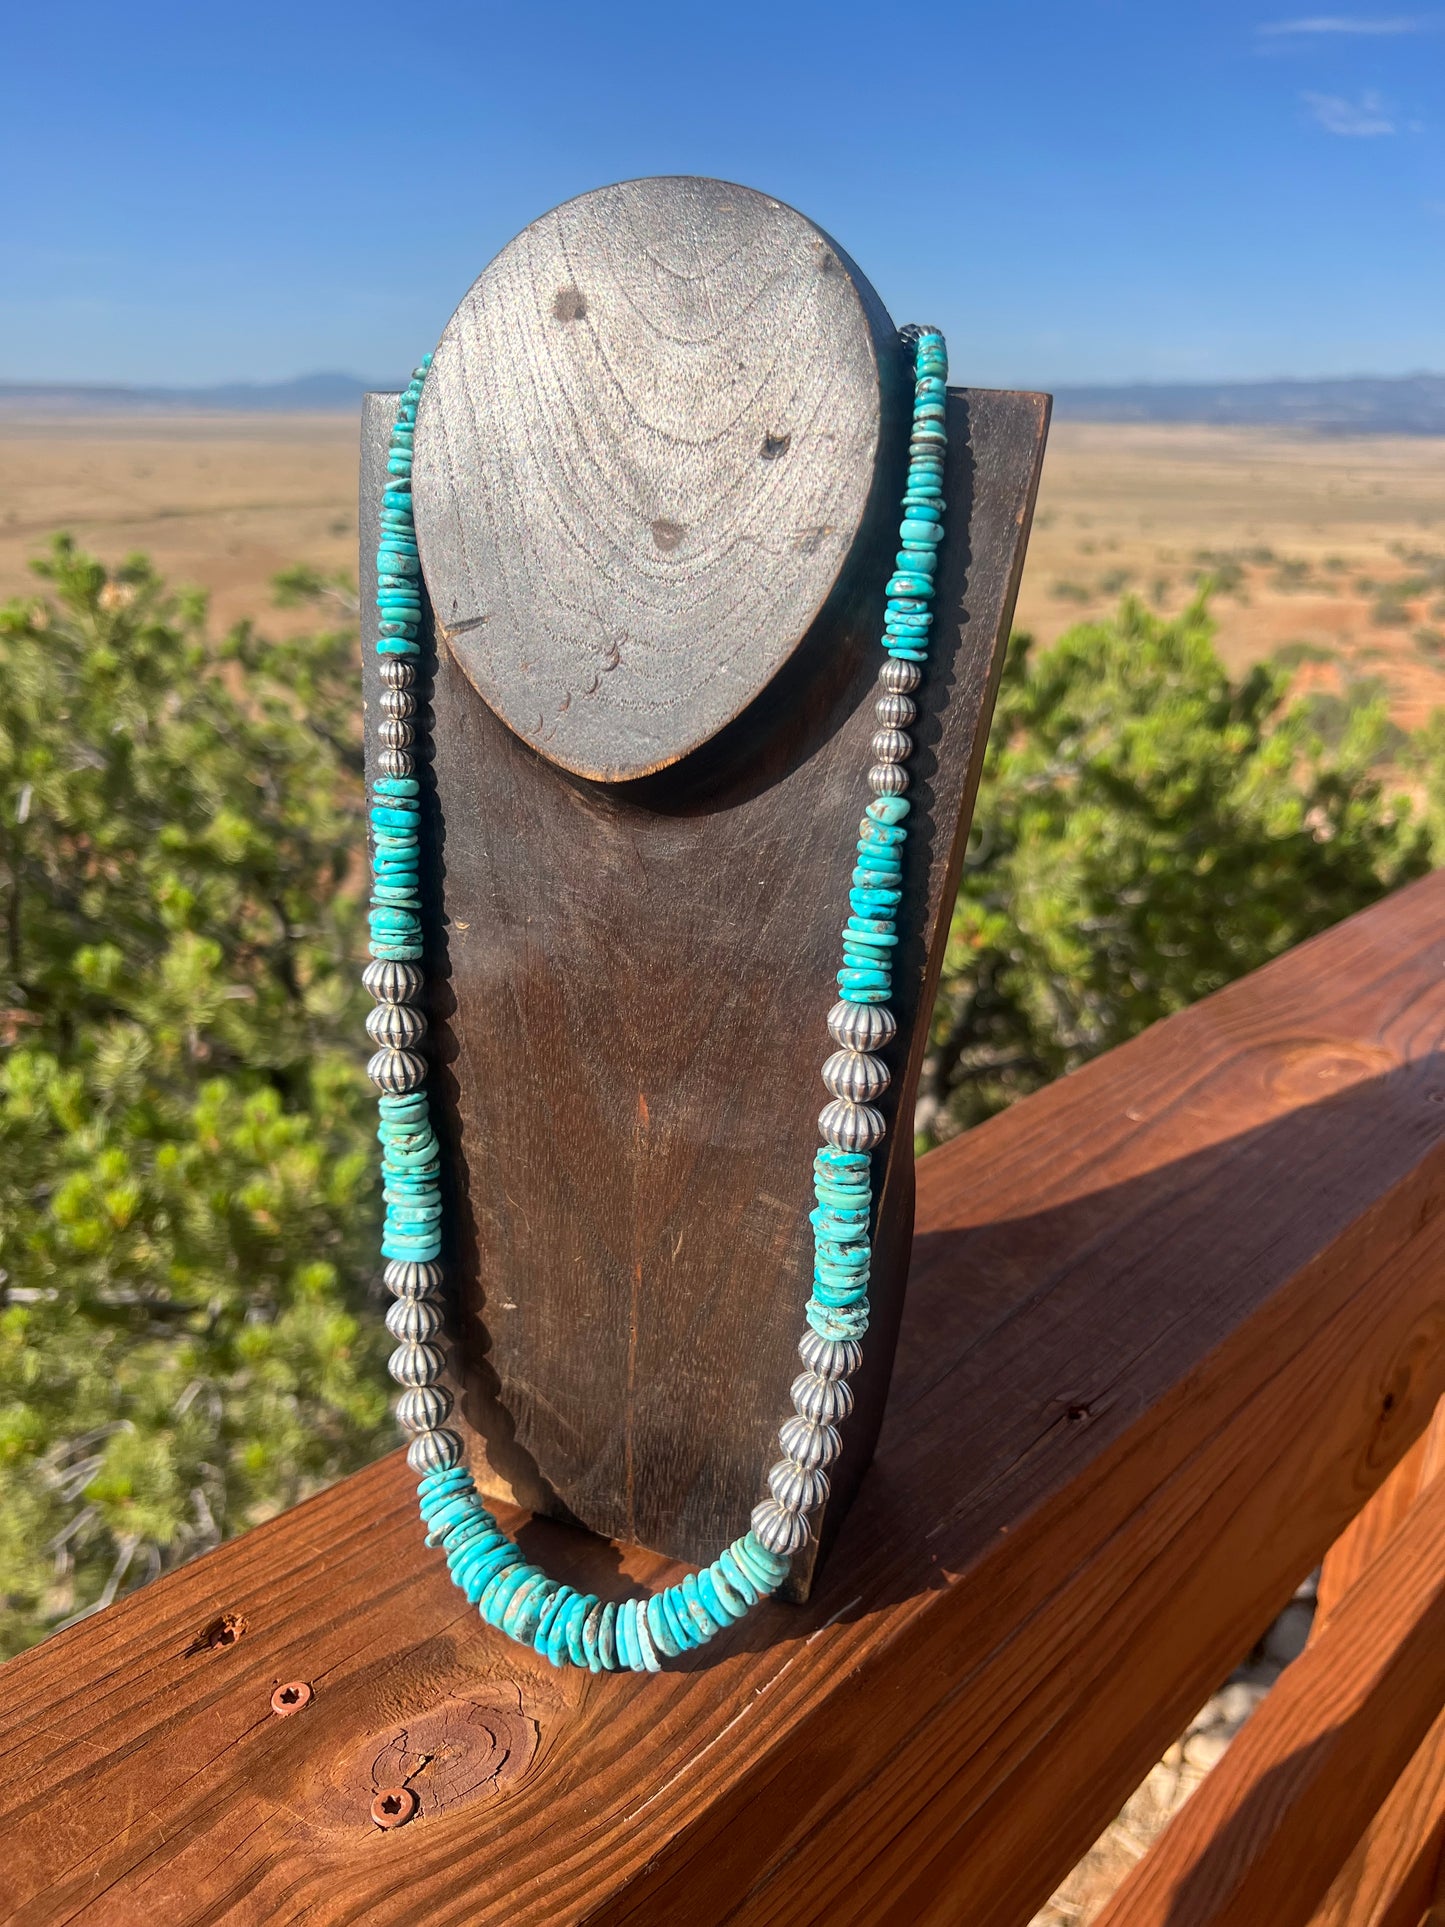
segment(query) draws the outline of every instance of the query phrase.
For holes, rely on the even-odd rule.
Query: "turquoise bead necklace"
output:
[[[414,761],[417,668],[423,604],[411,489],[413,432],[430,356],[414,371],[392,430],[376,560],[381,723],[369,802],[373,882],[369,912],[371,960],[363,976],[377,1003],[366,1024],[376,1048],[367,1069],[378,1088],[385,1218],[381,1249],[393,1302],[386,1323],[398,1342],[389,1366],[403,1389],[397,1403],[430,1546],[443,1548],[452,1579],[487,1623],[560,1665],[646,1672],[709,1641],[778,1588],[810,1535],[809,1516],[826,1496],[867,1328],[873,1151],[885,1136],[885,1118],[873,1103],[891,1077],[880,1052],[898,1028],[888,1005],[902,884],[915,692],[926,660],[938,550],[942,541],[947,357],[937,329],[904,329],[914,363],[914,404],[898,553],[887,596],[868,802],[861,822],[829,1032],[838,1046],[821,1073],[831,1098],[818,1117],[823,1142],[813,1166],[815,1264],[791,1415],[779,1429],[782,1457],[768,1472],[769,1496],[754,1509],[749,1527],[707,1567],[645,1600],[606,1602],[546,1576],[501,1527],[476,1490],[460,1435],[446,1424],[453,1400],[443,1385],[440,1154],[425,1095],[420,849],[420,789]]]

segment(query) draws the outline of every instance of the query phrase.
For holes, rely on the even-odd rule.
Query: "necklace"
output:
[[[385,1221],[381,1249],[393,1302],[385,1321],[397,1344],[389,1369],[403,1389],[396,1404],[430,1545],[444,1548],[452,1579],[488,1623],[560,1666],[657,1672],[663,1660],[701,1646],[778,1588],[810,1534],[808,1516],[825,1499],[867,1327],[873,1150],[885,1137],[885,1119],[874,1103],[891,1081],[880,1051],[896,1036],[896,1020],[887,1006],[902,880],[913,698],[926,656],[937,553],[943,537],[946,349],[937,329],[912,326],[901,331],[914,356],[915,396],[898,553],[887,596],[868,802],[859,828],[835,1003],[826,1022],[836,1049],[821,1068],[830,1099],[818,1117],[822,1144],[813,1166],[815,1267],[790,1415],[777,1434],[783,1456],[768,1472],[769,1496],[753,1509],[749,1528],[709,1566],[643,1601],[605,1602],[552,1579],[531,1563],[483,1503],[463,1459],[463,1440],[446,1423],[454,1401],[442,1384],[440,1155],[424,1090],[419,844],[420,794],[414,755],[421,588],[411,491],[413,429],[430,356],[413,373],[392,432],[376,565],[382,712],[376,774],[368,798],[373,851],[369,962],[362,979],[377,1002],[366,1023],[376,1048],[367,1069],[378,1089]]]

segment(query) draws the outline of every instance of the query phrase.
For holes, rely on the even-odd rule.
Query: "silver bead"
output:
[[[879,681],[883,688],[890,693],[906,694],[916,689],[922,680],[920,665],[889,656],[879,669]]]
[[[897,1033],[896,1019],[887,1006],[880,1004],[860,1004],[838,1001],[829,1012],[826,1026],[834,1040],[845,1049],[862,1052],[878,1050],[890,1042]]]
[[[362,973],[362,983],[378,1002],[399,1003],[415,1001],[424,986],[425,978],[420,966],[414,963],[394,960],[374,959],[367,964]]]
[[[378,1050],[368,1061],[367,1074],[373,1083],[388,1094],[399,1095],[420,1088],[425,1081],[426,1061],[413,1051],[387,1049]]]
[[[406,1456],[409,1467],[417,1474],[443,1470],[459,1464],[463,1457],[463,1444],[459,1435],[448,1429],[434,1429],[417,1434],[408,1447]]]
[[[880,763],[871,767],[868,772],[868,785],[873,794],[880,796],[898,796],[904,794],[909,786],[910,779],[905,769],[899,763]]]
[[[417,679],[415,663],[406,657],[385,656],[380,659],[379,670],[381,683],[388,688],[407,689],[413,687]]]
[[[878,1110],[866,1104],[856,1104],[844,1099],[836,1099],[824,1107],[819,1116],[819,1128],[825,1140],[837,1148],[853,1152],[870,1150],[883,1139],[886,1129],[885,1119]]]
[[[822,1068],[822,1080],[829,1091],[836,1097],[848,1100],[856,1104],[864,1104],[882,1093],[890,1084],[890,1072],[879,1057],[845,1049],[835,1053],[826,1060]]]
[[[398,719],[411,718],[416,712],[415,696],[410,689],[386,688],[382,693],[380,701],[382,710],[386,716]]]
[[[440,1309],[433,1303],[421,1298],[402,1297],[395,1300],[386,1313],[385,1323],[388,1330],[400,1343],[419,1344],[430,1339],[441,1330],[444,1321]]]
[[[410,1387],[431,1387],[445,1368],[445,1353],[437,1346],[426,1343],[404,1343],[395,1349],[388,1362],[389,1373],[397,1383]]]
[[[840,1435],[832,1425],[801,1416],[795,1416],[785,1421],[779,1430],[778,1439],[785,1456],[809,1471],[825,1467],[837,1458],[841,1445]]]
[[[426,1033],[426,1018],[410,1004],[378,1003],[366,1017],[366,1030],[378,1044],[397,1049],[413,1044]]]
[[[442,1386],[432,1384],[407,1388],[396,1401],[395,1414],[398,1424],[404,1429],[412,1433],[436,1430],[446,1419],[453,1407],[452,1395]]]
[[[409,751],[383,747],[377,754],[377,769],[381,775],[391,777],[409,777],[415,773],[414,759]]]
[[[876,732],[872,738],[870,748],[872,756],[879,763],[896,763],[904,761],[911,755],[914,747],[911,737],[903,729],[885,728]]]
[[[856,1340],[826,1338],[808,1327],[798,1345],[798,1355],[809,1372],[831,1378],[850,1376],[858,1371],[863,1359],[862,1347]]]
[[[767,1481],[770,1493],[786,1510],[807,1513],[826,1500],[830,1487],[828,1475],[820,1469],[808,1469],[791,1460],[784,1459],[770,1467]]]
[[[379,741],[388,749],[399,750],[410,748],[415,740],[415,733],[411,722],[386,717],[380,725],[377,732]]]
[[[421,1299],[440,1288],[444,1276],[442,1266],[435,1261],[405,1260],[392,1259],[387,1262],[383,1275],[384,1282],[391,1293],[399,1299]]]
[[[795,1379],[790,1390],[795,1411],[804,1417],[829,1425],[837,1424],[851,1413],[854,1403],[853,1391],[844,1379],[827,1377],[805,1372]]]
[[[878,699],[875,705],[875,714],[880,724],[892,729],[903,729],[917,718],[917,706],[908,695],[896,693],[889,693]]]
[[[751,1516],[751,1528],[755,1537],[772,1553],[786,1557],[800,1550],[809,1542],[811,1531],[805,1519],[798,1513],[786,1511],[775,1499],[768,1499],[755,1507]]]

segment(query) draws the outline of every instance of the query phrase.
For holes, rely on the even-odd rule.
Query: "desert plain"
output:
[[[1276,655],[1295,668],[1301,688],[1382,687],[1398,722],[1413,727],[1445,700],[1445,441],[1421,437],[1327,437],[1265,429],[1063,423],[1052,430],[1016,622],[1046,644],[1075,621],[1107,612],[1128,591],[1166,612],[1177,610],[1210,577],[1221,653],[1232,670]],[[65,528],[109,562],[141,549],[175,582],[206,589],[218,628],[248,616],[278,634],[315,618],[271,606],[270,578],[293,563],[355,572],[357,423],[351,415],[155,415],[128,417],[6,417],[0,425],[0,598],[34,589],[28,563],[54,530]]]

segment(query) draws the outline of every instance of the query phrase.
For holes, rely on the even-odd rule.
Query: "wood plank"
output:
[[[1445,1483],[1427,1488],[1367,1572],[1336,1607],[1321,1634],[1288,1669],[1215,1769],[1114,1896],[1095,1927],[1227,1927],[1227,1923],[1268,1922],[1270,1927],[1308,1927],[1338,1872],[1445,1705]],[[1430,1898],[1428,1887],[1410,1920]]]
[[[808,1605],[762,1610],[709,1662],[642,1679],[560,1676],[480,1627],[419,1543],[405,1471],[394,1457],[25,1656],[0,1673],[0,1735],[16,1768],[0,1784],[10,1920],[21,1924],[428,1920],[432,1927],[665,1921],[1017,1927],[1056,1885],[1200,1702],[1403,1454],[1445,1389],[1445,876],[1429,878],[922,1161],[914,1276],[888,1422],[872,1469]],[[676,1569],[543,1523],[525,1537],[560,1573],[618,1584],[656,1582]],[[411,1760],[421,1817],[384,1835],[368,1819],[374,1786]],[[316,1687],[305,1712],[279,1720],[268,1709],[274,1683],[297,1677]],[[196,1636],[225,1609],[249,1622],[237,1645],[208,1650]],[[429,1765],[409,1734],[454,1736]]]
[[[1445,1714],[1441,1714],[1369,1825],[1310,1922],[1310,1927],[1417,1927],[1436,1894],[1445,1853]]]
[[[1441,1714],[1340,1871],[1310,1927],[1415,1927],[1432,1900],[1445,1846],[1445,1716]],[[1312,1636],[1321,1635],[1352,1585],[1366,1581],[1375,1560],[1403,1523],[1420,1492],[1438,1477],[1445,1462],[1445,1406],[1438,1406],[1428,1427],[1326,1556],[1321,1577],[1320,1606]]]
[[[743,1530],[776,1450],[814,1266],[809,1209],[826,1031],[876,718],[883,592],[894,555],[905,440],[895,433],[848,578],[785,669],[720,737],[645,783],[586,784],[537,755],[483,703],[444,636],[431,666],[423,804],[429,863],[433,1101],[455,1208],[445,1262],[455,1290],[459,1411],[483,1490],[671,1555],[704,1561]],[[934,645],[917,701],[907,862],[891,1003],[898,1025],[882,1108],[891,1125],[911,1114],[1037,486],[1049,405],[1044,396],[953,390],[948,400],[950,533],[941,552]],[[846,1510],[881,1425],[907,1271],[915,1195],[911,1132],[894,1127],[878,1158],[869,1340],[822,1527],[825,1542]],[[385,456],[384,406],[371,407],[363,457],[362,548],[371,550]],[[688,653],[699,689],[714,687],[703,647]],[[366,651],[369,715],[376,715],[377,669]],[[795,1562],[793,1586],[805,1591],[812,1560]]]
[[[1423,1486],[1436,1476],[1445,1458],[1445,1407],[1437,1408],[1429,1425],[1326,1554],[1320,1575],[1314,1632],[1320,1631],[1331,1612],[1356,1581],[1367,1571],[1409,1512]]]

